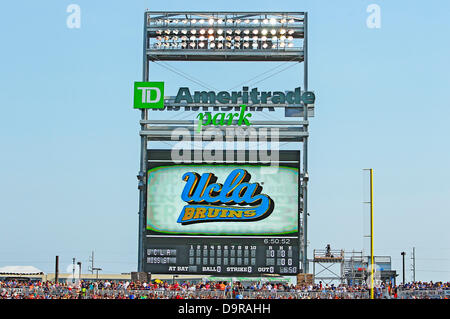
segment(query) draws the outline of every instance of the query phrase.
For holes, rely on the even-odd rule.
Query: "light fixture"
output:
[[[264,50],[293,48],[297,46],[296,40],[301,34],[295,23],[302,23],[303,18],[293,18],[297,15],[264,13],[249,15],[243,17],[236,14],[213,13],[203,14],[199,13],[195,14],[188,13],[187,15],[171,14],[165,17],[154,17],[148,16],[147,24],[149,28],[152,48],[165,49],[208,49],[221,50],[248,49]]]

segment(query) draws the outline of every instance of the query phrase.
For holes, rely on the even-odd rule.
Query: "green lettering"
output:
[[[242,124],[242,122],[244,122],[246,126],[250,126],[251,124],[247,119],[247,117],[251,117],[252,115],[253,114],[249,113],[244,116],[245,110],[247,105],[243,104],[239,106],[241,106],[241,110],[239,115],[238,126],[241,126]]]

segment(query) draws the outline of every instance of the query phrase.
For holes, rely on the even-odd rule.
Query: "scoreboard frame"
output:
[[[293,276],[300,272],[300,253],[300,197],[298,193],[296,207],[296,214],[297,227],[296,232],[291,232],[287,234],[263,235],[244,235],[218,234],[210,235],[185,233],[172,235],[145,228],[145,233],[143,245],[144,253],[142,263],[144,272],[155,274],[213,275],[224,276],[260,276],[270,274],[288,275]],[[214,165],[203,163],[176,163],[171,160],[171,151],[164,149],[149,149],[147,153],[148,162],[147,166],[149,170],[157,168],[180,165],[198,167],[204,165],[214,170]],[[301,158],[299,150],[291,150],[287,151],[280,151],[278,166],[291,167],[296,169],[297,178],[295,187],[298,191],[300,180],[298,170]],[[241,165],[260,167],[270,165],[270,163],[224,162],[220,166]],[[149,212],[146,204],[146,219]],[[248,151],[244,151],[247,159],[249,155]],[[174,196],[181,196],[181,194],[174,194]],[[146,199],[148,194],[146,189]]]

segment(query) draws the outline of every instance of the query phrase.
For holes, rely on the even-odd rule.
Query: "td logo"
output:
[[[164,82],[134,82],[134,108],[139,109],[144,109],[149,108],[156,109],[160,109],[164,108]]]

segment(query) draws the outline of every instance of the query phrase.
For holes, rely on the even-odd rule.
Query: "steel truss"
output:
[[[149,82],[149,62],[160,61],[286,61],[295,63],[303,62],[304,67],[302,91],[308,91],[308,47],[307,12],[159,12],[147,11],[144,15],[143,48],[143,72],[142,81]],[[293,20],[294,40],[303,45],[292,48],[250,49],[246,50],[228,49],[219,50],[203,49],[180,49],[176,48],[162,49],[155,49],[152,44],[157,35],[158,28],[164,29],[166,19],[173,19],[180,18],[192,19],[193,17],[206,19],[223,17],[225,23],[228,18],[235,19],[272,18]],[[300,185],[299,189],[300,203],[299,211],[300,253],[301,272],[309,273],[309,266],[307,256],[307,230],[308,224],[307,187],[309,178],[308,173],[308,129],[309,125],[308,118],[312,114],[308,105],[308,112],[302,112],[302,117],[296,121],[255,121],[253,124],[259,127],[280,128],[280,141],[291,142],[301,142],[303,146],[303,164],[299,166]],[[141,143],[140,148],[139,195],[139,226],[138,271],[143,272],[144,253],[143,244],[145,237],[146,190],[147,158],[147,142],[152,141],[167,141],[170,137],[170,132],[177,127],[182,127],[193,130],[193,121],[161,120],[150,120],[148,109],[141,109],[140,132]],[[193,28],[192,24],[182,24],[185,29]],[[224,24],[224,28],[230,28],[235,26]]]

